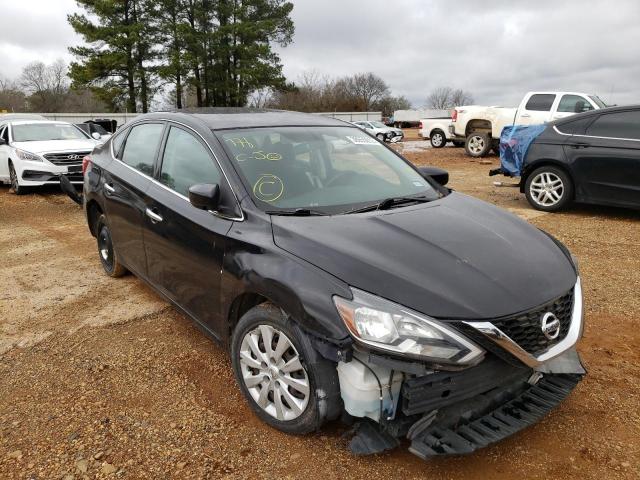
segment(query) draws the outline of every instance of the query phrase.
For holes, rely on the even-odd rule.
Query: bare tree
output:
[[[255,90],[249,94],[248,99],[248,106],[252,108],[265,108],[271,103],[273,94],[273,90],[269,86],[261,89]]]
[[[0,113],[5,112],[20,112],[25,110],[26,106],[26,97],[24,93],[20,88],[15,81],[11,81],[0,76]]]
[[[67,66],[61,59],[50,65],[46,65],[42,62],[34,62],[27,65],[23,70],[20,82],[23,87],[30,95],[28,101],[33,111],[48,112],[53,112],[60,111],[64,103],[65,97],[69,89],[69,81],[66,74],[67,70]]]
[[[443,110],[449,109],[458,106],[473,103],[473,98],[471,94],[461,89],[454,89],[450,87],[438,87],[427,96],[426,105],[429,108]]]
[[[361,108],[365,111],[369,111],[373,103],[380,100],[385,96],[389,94],[389,88],[382,78],[370,72],[353,75],[355,76],[345,78],[342,85],[347,95],[355,97],[361,102]]]

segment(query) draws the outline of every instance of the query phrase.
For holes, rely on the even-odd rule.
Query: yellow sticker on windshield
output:
[[[273,202],[279,199],[282,195],[284,191],[284,184],[280,178],[271,174],[263,174],[254,185],[253,190],[254,195],[260,200],[267,202]]]

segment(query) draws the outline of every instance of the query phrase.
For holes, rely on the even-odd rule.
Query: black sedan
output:
[[[229,347],[238,386],[257,415],[271,426],[290,433],[312,432],[329,420],[340,418],[361,422],[350,448],[357,453],[374,453],[397,446],[403,436],[411,440],[411,451],[422,457],[469,452],[504,438],[541,418],[567,395],[585,374],[574,346],[582,334],[582,296],[577,267],[568,250],[557,240],[501,209],[447,189],[447,172],[413,166],[385,144],[347,123],[319,116],[286,112],[236,110],[205,114],[165,113],[142,115],[85,158],[84,206],[90,231],[97,239],[99,258],[106,273],[114,278],[131,271],[192,319],[209,335]]]
[[[553,122],[533,141],[524,160],[521,187],[531,205],[538,210],[555,211],[567,207],[572,201],[634,208],[640,208],[640,105],[596,110]]]

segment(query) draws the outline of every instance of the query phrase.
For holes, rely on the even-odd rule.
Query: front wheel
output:
[[[273,304],[265,303],[251,309],[241,318],[232,335],[231,350],[233,369],[240,388],[252,408],[261,419],[271,426],[287,433],[302,434],[317,430],[326,420],[337,417],[336,398],[337,372],[335,366],[315,353],[305,333],[287,316]],[[334,390],[333,401],[330,394]]]
[[[17,174],[14,167],[12,163],[9,163],[9,171],[11,188],[16,195],[22,195],[26,194],[28,190],[26,186],[21,186],[19,183]]]
[[[431,134],[430,138],[430,142],[433,148],[441,148],[445,146],[447,141],[446,138],[445,134],[442,130],[436,129]]]
[[[536,209],[549,212],[558,211],[568,206],[573,199],[573,184],[566,172],[559,168],[551,166],[543,166],[532,172],[527,178],[525,185],[525,194],[530,204]]]
[[[488,134],[484,133],[471,133],[466,139],[465,147],[466,153],[470,156],[475,158],[484,157],[488,154],[492,146],[491,144],[491,140]]]
[[[385,142],[385,135],[381,133],[380,133],[376,135],[376,137],[379,141],[384,142]]]

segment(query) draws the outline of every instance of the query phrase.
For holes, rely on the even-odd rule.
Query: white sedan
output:
[[[405,136],[402,130],[398,128],[389,127],[378,121],[356,121],[351,123],[366,131],[377,138],[381,141],[396,142],[400,141]]]
[[[3,120],[0,116],[0,182],[10,183],[16,195],[24,194],[30,187],[59,183],[61,175],[67,175],[72,183],[81,184],[83,180],[82,171],[82,161],[85,156],[90,154],[99,141],[83,132],[75,126],[65,122],[40,120]]]

